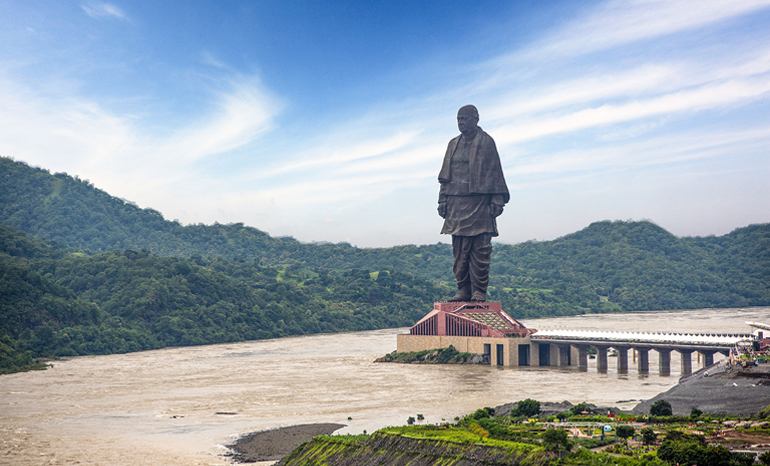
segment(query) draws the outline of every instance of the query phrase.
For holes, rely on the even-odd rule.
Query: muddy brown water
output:
[[[371,432],[384,426],[405,424],[408,417],[423,414],[426,423],[442,422],[484,407],[529,398],[545,401],[582,401],[627,409],[675,385],[679,375],[678,353],[672,352],[671,376],[658,376],[655,352],[650,353],[650,375],[638,374],[631,360],[629,374],[618,374],[612,357],[608,373],[598,374],[591,359],[588,372],[551,368],[504,368],[481,366],[374,364],[373,359],[395,349],[397,335],[406,329],[389,329],[376,331],[321,335],[205,346],[173,348],[120,355],[78,357],[54,362],[50,370],[0,376],[0,463],[19,466],[56,464],[105,465],[215,465],[228,463],[223,447],[244,433],[290,425],[324,422],[346,424],[340,433]],[[770,308],[752,308],[600,315],[524,320],[527,327],[674,332],[751,333],[745,321],[770,322]]]

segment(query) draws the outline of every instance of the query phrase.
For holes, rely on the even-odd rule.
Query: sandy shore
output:
[[[300,445],[319,435],[328,435],[345,426],[341,424],[326,423],[291,426],[247,434],[238,439],[235,443],[227,446],[234,452],[230,455],[236,462],[249,463],[260,461],[278,461],[291,452]]]

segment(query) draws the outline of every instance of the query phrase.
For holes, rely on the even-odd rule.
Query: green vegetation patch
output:
[[[442,348],[412,352],[392,352],[382,357],[378,358],[375,362],[418,363],[435,364],[463,364],[472,363],[473,354],[465,352],[459,352],[451,345],[447,348]]]

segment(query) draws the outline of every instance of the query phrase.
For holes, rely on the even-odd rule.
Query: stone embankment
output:
[[[510,451],[503,448],[452,442],[443,440],[409,438],[394,434],[378,433],[365,440],[353,440],[342,437],[319,437],[303,445],[279,463],[278,466],[315,465],[358,466],[487,466],[510,466],[523,464],[534,465],[545,463],[547,456],[542,452],[530,452]]]
[[[770,404],[770,364],[763,364],[746,369],[734,366],[728,369],[723,363],[718,363],[693,374],[682,378],[678,384],[667,391],[641,403],[632,409],[634,413],[648,414],[650,407],[657,401],[663,399],[670,403],[674,415],[689,415],[694,407],[705,413],[726,414],[745,417],[754,415]]]

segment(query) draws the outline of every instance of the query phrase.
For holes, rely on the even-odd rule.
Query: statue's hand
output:
[[[503,207],[504,206],[492,203],[490,205],[490,211],[491,215],[495,218],[502,214],[503,210]]]
[[[446,202],[442,202],[438,204],[438,208],[437,208],[439,216],[445,219],[447,211]]]

